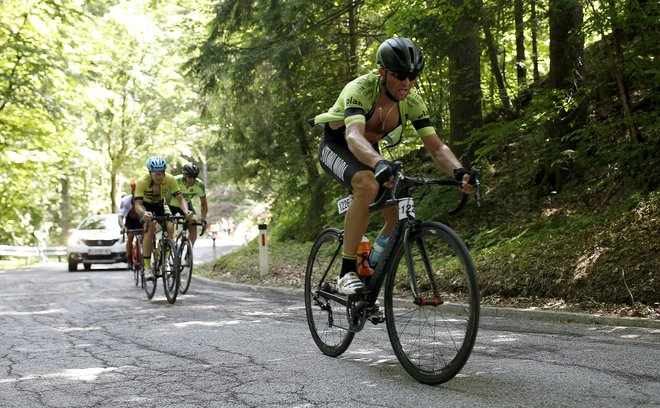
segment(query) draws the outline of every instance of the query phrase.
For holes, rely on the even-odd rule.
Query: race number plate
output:
[[[92,255],[107,255],[111,254],[111,248],[109,247],[101,247],[97,248],[89,248],[89,254]]]
[[[399,214],[399,220],[404,219],[409,217],[415,217],[415,210],[412,196],[407,198],[400,199],[398,200]]]
[[[345,213],[348,209],[352,201],[353,197],[352,195],[348,195],[350,196],[344,198],[337,201],[339,215]]]

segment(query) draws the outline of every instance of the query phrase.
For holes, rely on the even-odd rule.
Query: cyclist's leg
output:
[[[334,134],[327,129],[319,145],[318,154],[321,166],[328,174],[353,193],[353,200],[345,217],[344,246],[343,250],[345,259],[351,259],[355,257],[362,236],[366,230],[368,222],[369,210],[368,206],[373,202],[377,195],[379,188],[371,168],[357,159],[349,150],[342,134]],[[346,268],[342,268],[342,275],[346,272]]]
[[[398,206],[392,206],[381,210],[381,214],[385,220],[385,224],[378,235],[391,236],[393,230],[398,220]]]
[[[188,237],[190,241],[193,246],[197,238],[197,225],[190,225],[188,229]],[[187,204],[190,211],[194,214],[193,218],[193,222],[198,222],[196,212],[192,204],[192,202],[188,202]]]
[[[135,233],[128,233],[126,240],[126,247],[127,261],[130,265],[133,261],[133,249]],[[139,219],[128,216],[125,220],[125,225],[128,230],[138,229],[142,227],[139,221]]]

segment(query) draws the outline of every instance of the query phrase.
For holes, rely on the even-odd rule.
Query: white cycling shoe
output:
[[[360,279],[356,272],[350,272],[341,277],[337,277],[337,290],[340,294],[347,295],[357,294],[365,292],[367,288],[364,283]]]

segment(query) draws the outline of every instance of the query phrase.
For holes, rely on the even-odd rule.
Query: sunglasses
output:
[[[394,77],[400,81],[404,81],[407,77],[410,81],[414,81],[417,78],[419,74],[417,73],[413,73],[402,71],[398,71],[388,70]]]

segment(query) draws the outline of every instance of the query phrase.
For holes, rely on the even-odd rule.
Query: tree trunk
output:
[[[356,76],[358,68],[357,41],[358,41],[356,32],[357,30],[357,7],[356,0],[349,0],[350,7],[349,10],[349,19],[348,23],[349,31],[349,39],[350,43],[349,56],[350,59],[349,64],[350,77]]]
[[[483,122],[481,103],[482,97],[480,79],[480,51],[478,31],[478,9],[480,4],[478,0],[467,0],[464,5],[463,0],[452,0],[454,6],[461,11],[452,26],[452,32],[450,36],[452,43],[449,48],[450,88],[450,135],[451,147],[457,156],[463,157],[463,165],[468,166],[474,158],[475,147],[470,148],[462,143],[471,131],[482,126]]]
[[[516,70],[518,87],[521,89],[525,88],[526,84],[526,73],[525,50],[524,25],[523,22],[524,9],[522,0],[515,0],[514,5],[515,27],[516,57]]]
[[[533,77],[534,81],[539,81],[540,77],[538,65],[538,20],[536,10],[536,0],[532,0],[530,3],[531,9],[531,17],[530,15],[531,22],[532,50]]]
[[[643,142],[643,138],[640,134],[632,116],[632,111],[630,94],[628,81],[624,73],[624,60],[623,43],[627,43],[627,37],[618,15],[615,2],[611,0],[608,0],[607,4],[609,9],[612,33],[612,52],[614,61],[613,66],[614,74],[617,84],[626,126],[629,137],[638,142]]]
[[[584,75],[583,57],[584,47],[584,40],[580,31],[583,23],[583,11],[579,0],[550,0],[549,7],[550,47],[550,61],[549,84],[553,92],[556,109],[556,117],[550,122],[547,133],[549,146],[543,171],[543,184],[550,186],[555,190],[559,190],[565,183],[570,173],[571,162],[564,153],[574,148],[574,142],[565,137],[583,126],[586,116],[586,105],[579,94],[580,88]]]
[[[514,116],[512,103],[511,102],[506,89],[506,85],[502,74],[499,68],[497,56],[498,54],[497,46],[494,42],[489,23],[484,18],[483,25],[483,29],[489,57],[491,69],[495,78],[499,93],[500,98],[504,109],[509,117],[513,117]]]
[[[66,176],[61,179],[61,199],[60,203],[61,221],[60,225],[62,229],[62,234],[61,241],[66,243],[66,238],[68,235],[68,231],[72,226],[73,207],[72,205],[70,193],[70,182],[68,176]]]

